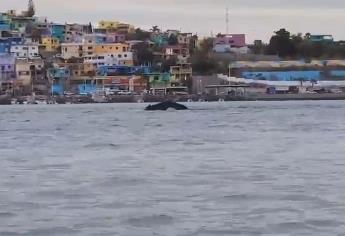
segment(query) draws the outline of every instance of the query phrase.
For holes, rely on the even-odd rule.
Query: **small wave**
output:
[[[6,218],[15,217],[16,215],[16,214],[9,212],[0,212],[0,220],[2,218]]]
[[[161,214],[163,215],[158,215],[146,216],[138,218],[131,218],[126,221],[129,224],[135,227],[150,227],[160,225],[167,225],[172,224],[174,220],[173,217],[167,215]]]
[[[87,144],[83,146],[84,148],[91,149],[106,148],[116,148],[120,146],[120,145],[115,144],[111,143],[90,143],[92,144]]]

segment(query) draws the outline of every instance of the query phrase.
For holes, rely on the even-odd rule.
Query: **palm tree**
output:
[[[161,31],[157,25],[153,26],[152,27],[150,30],[151,32],[156,33],[160,33],[160,31]]]

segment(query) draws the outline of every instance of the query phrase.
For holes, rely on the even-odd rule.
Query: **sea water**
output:
[[[144,112],[145,104],[44,105],[2,106],[0,110],[0,236],[43,236],[61,235],[96,236],[196,235],[345,235],[345,101],[306,101],[302,102],[240,102],[218,103],[189,103],[190,111]]]

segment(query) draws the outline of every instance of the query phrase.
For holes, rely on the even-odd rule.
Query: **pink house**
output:
[[[214,40],[214,46],[219,45],[229,45],[232,49],[233,47],[237,48],[241,48],[246,46],[245,34],[228,34],[226,35],[221,35],[217,36]]]

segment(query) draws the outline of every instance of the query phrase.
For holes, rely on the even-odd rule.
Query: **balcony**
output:
[[[171,74],[175,75],[178,74],[192,74],[192,68],[171,68],[171,71],[170,69]]]

